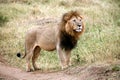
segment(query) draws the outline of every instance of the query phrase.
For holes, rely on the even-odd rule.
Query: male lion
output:
[[[76,11],[71,11],[69,12],[64,14],[59,25],[49,26],[42,26],[34,28],[28,31],[25,38],[25,55],[22,57],[26,57],[27,67],[26,66],[27,70],[26,68],[27,71],[31,71],[30,60],[31,59],[32,59],[32,63],[34,70],[38,70],[38,67],[37,67],[35,62],[37,59],[40,53],[41,49],[47,50],[48,51],[52,51],[56,49],[58,53],[60,60],[62,68],[63,69],[69,66],[70,64],[70,57],[71,51],[76,45],[80,35],[82,34],[84,30],[84,26],[83,23],[82,18],[78,12]],[[19,57],[21,56],[19,52],[17,55]]]

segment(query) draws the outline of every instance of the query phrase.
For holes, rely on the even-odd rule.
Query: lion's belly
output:
[[[40,40],[39,44],[40,48],[45,49],[43,50],[51,51],[56,49],[56,45],[55,41],[52,41],[48,39],[44,40]]]
[[[52,51],[56,49],[57,48],[53,45],[49,44],[47,45],[41,45],[40,47],[45,50],[48,51]]]
[[[38,34],[37,39],[39,41],[37,41],[40,47],[45,50],[50,51],[57,49],[56,48],[56,33],[54,27],[53,29],[49,28],[48,28],[41,33],[43,34]],[[52,31],[51,32],[51,30],[52,30]]]
[[[54,26],[50,27],[51,26],[44,28],[42,28],[38,29],[36,36],[37,43],[40,47],[41,49],[48,50],[49,51],[57,49],[56,48],[56,40],[58,31],[56,29],[58,28]]]

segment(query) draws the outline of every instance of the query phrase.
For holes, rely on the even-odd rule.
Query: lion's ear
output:
[[[80,15],[80,18],[83,19],[84,19],[84,17]]]
[[[66,21],[68,21],[70,18],[70,14],[69,13],[65,13],[63,16],[63,20]]]

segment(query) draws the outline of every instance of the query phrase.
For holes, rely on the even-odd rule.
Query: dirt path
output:
[[[72,76],[66,74],[62,72],[58,72],[48,73],[42,73],[38,71],[34,72],[26,72],[16,68],[11,67],[4,65],[0,65],[0,74],[5,75],[8,75],[6,76],[5,77],[6,78],[7,77],[11,77],[16,80],[18,79],[23,80],[74,80],[75,78],[76,77]],[[4,76],[2,77],[4,78]]]
[[[72,67],[67,69],[63,71],[53,72],[43,72],[39,71],[31,72],[26,72],[22,70],[17,68],[11,67],[2,63],[0,63],[0,80],[110,80],[108,79],[113,80],[119,80],[120,78],[120,71],[118,70],[119,71],[115,70],[116,71],[111,70],[109,66],[107,65],[101,66],[101,64],[97,65],[94,64],[94,65],[79,67],[80,66],[74,67]]]

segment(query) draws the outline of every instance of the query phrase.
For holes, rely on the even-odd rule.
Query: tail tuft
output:
[[[21,57],[21,54],[19,53],[17,53],[17,57]]]

